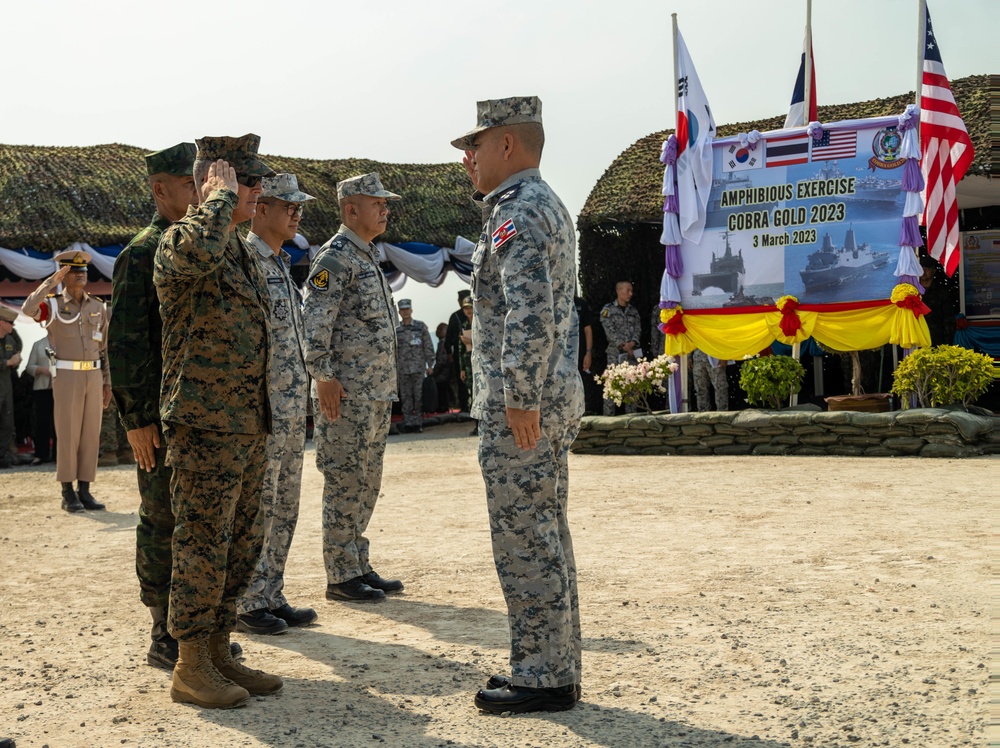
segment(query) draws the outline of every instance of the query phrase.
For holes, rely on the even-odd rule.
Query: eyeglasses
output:
[[[262,178],[259,176],[255,176],[237,175],[237,182],[245,187],[252,188],[260,184]]]
[[[301,204],[288,203],[290,204],[285,205],[285,211],[288,216],[292,217],[301,216],[304,212],[304,206]]]

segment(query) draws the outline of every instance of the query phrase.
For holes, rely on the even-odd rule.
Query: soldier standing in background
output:
[[[305,367],[300,292],[289,273],[291,258],[282,248],[283,242],[294,238],[304,212],[303,203],[316,198],[301,191],[294,174],[279,174],[272,178],[265,178],[247,242],[266,278],[270,300],[272,341],[269,376],[271,417],[271,430],[267,446],[268,464],[264,479],[260,508],[265,517],[263,549],[247,590],[238,603],[237,631],[256,634],[280,634],[290,626],[306,626],[317,619],[315,609],[291,607],[283,593],[285,568],[299,513],[309,387],[308,375]]]
[[[71,512],[105,509],[90,493],[89,486],[96,476],[102,412],[112,397],[106,354],[107,311],[103,302],[85,291],[90,253],[68,249],[52,258],[60,264],[60,269],[44,281],[25,301],[22,312],[36,320],[46,329],[50,346],[54,353],[53,382],[54,412],[57,437],[57,479],[62,485],[62,509]],[[60,295],[47,296],[61,281],[65,287]],[[77,491],[73,487],[73,480],[77,480]]]
[[[34,458],[30,464],[38,465],[54,461],[54,451],[52,441],[55,437],[51,371],[46,349],[48,345],[47,338],[41,338],[33,344],[25,370],[33,379],[33,412],[34,428],[32,439],[34,446]]]
[[[477,102],[478,126],[451,144],[466,151],[464,162],[484,215],[484,227],[473,257],[473,361],[476,392],[471,415],[480,419],[479,459],[486,488],[495,563],[507,605],[511,639],[511,676],[493,676],[475,697],[477,707],[492,713],[572,709],[579,697],[581,643],[575,564],[567,516],[569,448],[578,432],[584,407],[582,385],[577,367],[578,321],[574,304],[576,244],[572,217],[538,171],[544,140],[540,102],[535,96]]]
[[[170,670],[176,665],[178,646],[166,627],[172,565],[171,544],[175,523],[170,494],[171,468],[165,464],[166,454],[159,412],[159,402],[162,367],[162,324],[153,276],[154,258],[160,238],[167,227],[184,216],[190,206],[199,203],[192,172],[196,150],[195,143],[182,143],[145,156],[145,165],[156,210],[149,226],[140,231],[116,258],[112,282],[111,314],[108,329],[108,358],[115,405],[137,466],[137,481],[140,498],[138,523],[136,529],[136,567],[141,599],[152,617],[151,644],[147,654],[147,664]],[[234,642],[235,656],[243,650]]]
[[[396,330],[397,371],[399,395],[404,420],[401,431],[423,432],[423,385],[424,377],[433,373],[435,356],[433,345],[428,328],[424,322],[412,319],[412,304],[410,299],[399,300],[398,308],[401,321]]]
[[[369,562],[369,542],[365,535],[381,486],[384,452],[391,419],[391,402],[397,398],[395,314],[391,290],[378,264],[378,251],[372,241],[387,229],[388,200],[401,197],[384,189],[376,172],[338,182],[337,191],[342,223],[338,231],[320,250],[312,261],[304,294],[304,318],[307,368],[313,380],[317,467],[323,474],[323,548],[327,582],[326,599],[356,601],[382,601],[386,593],[402,591],[402,581],[382,579]]]
[[[0,469],[11,467],[15,462],[15,455],[11,453],[15,440],[14,401],[12,372],[16,370],[21,361],[21,350],[22,344],[20,338],[14,334],[14,323],[19,315],[15,310],[0,306]]]
[[[237,600],[245,591],[262,549],[263,516],[260,507],[269,427],[268,370],[270,352],[269,305],[266,279],[236,227],[254,216],[262,178],[275,173],[258,159],[259,136],[207,137],[199,141],[193,173],[201,202],[164,231],[155,258],[153,275],[163,319],[163,374],[159,409],[167,447],[166,464],[172,467],[171,500],[176,522],[172,538],[173,563],[168,616],[169,633],[178,641],[178,660],[173,672],[171,699],[210,708],[228,708],[244,703],[251,694],[270,694],[283,688],[279,677],[244,667],[232,658],[229,635],[235,627]]]
[[[471,403],[469,389],[461,378],[460,357],[462,350],[460,338],[466,319],[463,309],[463,301],[469,298],[471,293],[470,289],[461,289],[458,293],[459,308],[449,316],[448,329],[445,340],[451,366],[453,379],[457,390],[458,398],[456,406],[461,411],[469,411]]]
[[[607,340],[607,366],[611,367],[623,361],[635,362],[637,358],[636,352],[641,356],[641,350],[638,346],[641,334],[641,319],[638,311],[630,302],[633,292],[632,282],[621,280],[615,284],[616,300],[604,305],[600,314],[600,321],[605,332]],[[605,399],[603,405],[603,416],[614,416],[617,409],[613,400]],[[635,413],[636,405],[625,405],[625,413]]]

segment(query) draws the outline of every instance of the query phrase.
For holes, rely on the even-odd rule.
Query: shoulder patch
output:
[[[499,249],[505,243],[517,234],[517,230],[512,219],[508,219],[492,233],[492,241],[494,250]]]
[[[325,269],[336,276],[350,271],[350,264],[343,259],[336,251],[327,250],[322,252],[315,258],[314,263],[315,267]]]
[[[309,286],[317,290],[326,291],[329,287],[329,272],[327,269],[323,268],[313,275],[309,280]]]
[[[606,305],[603,309],[602,307],[601,316],[602,318],[606,318],[610,316],[610,310]]]
[[[518,183],[501,194],[497,199],[497,204],[513,199],[517,196],[521,187],[521,183]]]

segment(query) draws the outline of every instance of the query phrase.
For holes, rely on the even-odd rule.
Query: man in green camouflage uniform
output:
[[[304,294],[304,319],[307,367],[313,380],[317,467],[323,474],[323,547],[328,599],[370,602],[385,600],[385,593],[403,590],[401,581],[383,579],[369,563],[369,540],[364,536],[380,492],[384,452],[390,424],[391,402],[397,399],[395,310],[389,285],[378,264],[379,251],[371,241],[386,230],[388,212],[387,201],[400,197],[384,189],[376,172],[340,181],[337,188],[342,223],[337,233],[323,246],[312,261]]]
[[[228,708],[245,702],[251,694],[273,693],[283,686],[279,677],[246,668],[232,659],[229,637],[236,624],[236,602],[244,592],[261,552],[263,523],[260,507],[269,426],[268,369],[270,352],[269,305],[265,278],[244,239],[235,231],[238,224],[254,216],[261,178],[275,173],[257,158],[258,135],[238,137],[207,137],[199,141],[193,172],[201,203],[164,231],[155,258],[153,275],[163,319],[163,373],[159,408],[167,446],[166,464],[172,467],[171,497],[176,523],[172,538],[173,561],[168,620],[170,634],[178,640],[179,650],[171,690],[173,700],[214,708]]]
[[[317,619],[314,609],[291,607],[283,593],[285,568],[299,513],[309,385],[304,359],[300,290],[289,275],[290,255],[282,249],[282,243],[295,237],[303,212],[303,203],[316,198],[299,190],[295,174],[279,174],[263,180],[263,191],[246,240],[266,278],[270,300],[272,343],[269,374],[271,417],[271,432],[268,439],[268,465],[264,480],[261,509],[264,514],[264,539],[263,550],[248,588],[238,604],[237,629],[246,633],[281,634],[290,626],[305,626]]]
[[[477,102],[478,126],[451,144],[466,151],[465,164],[476,191],[475,199],[483,211],[484,227],[473,257],[473,360],[475,396],[471,414],[479,420],[479,461],[486,486],[494,559],[508,609],[511,640],[511,676],[495,676],[475,696],[476,706],[490,713],[568,710],[578,701],[581,646],[575,564],[567,516],[568,490],[568,451],[578,431],[583,410],[583,390],[577,369],[578,323],[575,307],[575,239],[572,217],[538,171],[544,138],[540,102],[535,96]]]
[[[399,395],[403,417],[402,431],[423,432],[423,387],[424,377],[433,373],[435,354],[429,331],[425,323],[412,318],[412,302],[408,299],[401,299],[398,304],[401,320],[396,329],[397,371]]]
[[[19,313],[6,307],[0,306],[0,469],[10,467],[15,464],[16,453],[12,452],[15,447],[14,398],[12,372],[16,370],[21,362],[22,341],[14,332],[14,324]]]

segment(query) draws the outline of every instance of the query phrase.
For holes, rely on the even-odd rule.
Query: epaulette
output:
[[[521,183],[517,183],[502,193],[497,199],[496,204],[508,201],[517,197],[521,187]]]

